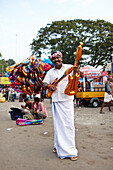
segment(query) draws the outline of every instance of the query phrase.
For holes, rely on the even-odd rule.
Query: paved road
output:
[[[75,107],[75,117],[76,139],[76,144],[79,151],[79,160],[73,162],[68,159],[62,160],[58,159],[56,154],[52,153],[53,145],[53,122],[52,117],[50,100],[46,98],[44,102],[48,112],[49,117],[43,122],[43,125],[33,125],[25,126],[21,127],[17,126],[15,121],[11,120],[8,112],[11,106],[15,106],[19,107],[23,103],[15,102],[10,102],[0,103],[0,170],[96,170],[113,170],[113,112],[109,113],[107,107],[104,108],[106,115],[99,114],[99,108],[95,108]]]

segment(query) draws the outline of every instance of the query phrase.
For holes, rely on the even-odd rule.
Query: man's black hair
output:
[[[24,100],[24,102],[28,101],[29,99],[26,97]]]
[[[38,97],[34,97],[34,101],[37,102],[39,102],[40,99]]]

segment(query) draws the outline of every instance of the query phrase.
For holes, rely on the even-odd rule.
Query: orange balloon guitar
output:
[[[79,82],[80,72],[76,73],[77,72],[73,72],[73,76],[71,77],[69,74],[68,79],[68,83],[65,89],[64,93],[67,95],[76,95],[76,94],[78,91],[78,86]],[[80,42],[76,52],[76,56],[74,66],[77,67],[78,66],[78,62],[82,55],[82,47],[83,43],[81,42]]]
[[[67,95],[75,95],[77,93],[78,89],[78,80],[80,76],[80,73],[73,72],[73,74],[72,78],[69,74],[71,73],[75,67],[77,67],[79,59],[81,58],[82,54],[82,47],[83,43],[81,42],[80,42],[78,47],[77,48],[75,62],[73,66],[67,69],[63,75],[60,79],[56,78],[51,85],[54,85],[56,87],[58,83],[68,75],[69,75],[68,78],[68,82],[69,81],[65,89],[64,93]],[[54,92],[48,89],[46,91],[46,97],[49,98],[52,94]]]

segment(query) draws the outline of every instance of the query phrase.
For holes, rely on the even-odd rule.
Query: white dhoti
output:
[[[78,152],[75,145],[75,135],[74,118],[74,111],[73,100],[66,100],[68,101],[54,102],[52,104],[53,113],[54,127],[54,148],[56,148],[58,157],[60,157],[62,159],[68,157],[74,157],[78,155]]]
[[[109,102],[113,100],[113,99],[112,95],[107,93],[108,92],[105,92],[104,97],[104,102]]]

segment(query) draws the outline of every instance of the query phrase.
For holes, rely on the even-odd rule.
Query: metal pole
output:
[[[16,33],[16,58],[15,59],[17,59],[17,37],[18,35]],[[17,60],[15,60],[15,61],[16,61]]]

